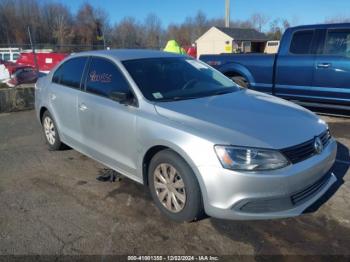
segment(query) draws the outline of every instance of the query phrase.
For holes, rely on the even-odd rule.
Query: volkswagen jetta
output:
[[[265,94],[240,88],[229,79],[206,64],[189,57],[157,51],[139,50],[111,50],[86,52],[70,56],[63,61],[49,74],[36,83],[36,110],[50,150],[58,150],[65,144],[140,183],[147,185],[158,208],[169,217],[178,221],[193,221],[203,214],[226,219],[266,219],[296,216],[321,197],[337,179],[330,171],[336,156],[336,142],[331,136],[326,123],[318,118],[315,114],[293,103]]]

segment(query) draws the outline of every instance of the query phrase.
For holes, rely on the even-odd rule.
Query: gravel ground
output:
[[[54,152],[48,151],[33,111],[6,114],[0,114],[0,255],[26,255],[30,254],[51,255],[72,255],[93,254],[101,256],[116,254],[158,255],[163,254],[222,255],[226,254],[249,255],[293,254],[298,255],[350,255],[350,192],[349,173],[350,119],[321,116],[329,123],[332,134],[338,139],[338,153],[334,171],[338,178],[338,183],[319,201],[300,217],[268,221],[230,221],[208,218],[195,223],[175,223],[162,216],[154,205],[146,188],[126,178],[114,183],[97,181],[96,177],[108,171],[105,167],[73,150]]]

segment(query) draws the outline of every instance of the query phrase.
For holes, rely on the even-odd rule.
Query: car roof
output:
[[[82,52],[74,54],[74,56],[94,56],[111,57],[115,59],[120,61],[131,60],[139,59],[152,58],[173,57],[183,57],[183,55],[161,51],[154,50],[140,49],[113,49],[111,50],[102,50],[92,51]]]
[[[350,27],[350,23],[334,23],[330,24],[323,24],[305,25],[298,26],[289,28],[292,29],[329,29],[327,28],[338,29],[336,28],[342,29],[344,28],[349,29]]]

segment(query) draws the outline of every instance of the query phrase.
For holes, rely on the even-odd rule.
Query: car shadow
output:
[[[120,185],[111,191],[106,193],[104,199],[111,198],[118,199],[118,196],[123,195],[128,195],[140,200],[144,200],[146,202],[152,203],[152,198],[147,186],[141,184],[134,181],[111,169],[107,168],[103,168],[99,170],[98,175],[95,179],[101,182],[112,182],[117,183]],[[112,178],[116,175],[116,179]],[[105,180],[100,178],[107,178]]]
[[[337,181],[329,188],[325,194],[309,207],[303,212],[306,213],[310,213],[315,212],[334,195],[338,190],[344,182],[344,179],[343,179],[347,172],[350,166],[350,160],[349,149],[343,144],[339,142],[337,142],[337,150],[336,161],[331,170],[337,178]]]
[[[329,219],[324,216],[303,215],[298,217],[272,220],[232,221],[213,218],[209,220],[214,229],[219,233],[236,242],[240,245],[245,244],[252,248],[256,261],[306,261],[310,261],[308,256],[301,260],[301,255],[347,255],[349,252],[350,238],[348,237],[350,233],[350,229],[346,226],[332,219]],[[271,260],[273,257],[259,257],[262,255],[281,255],[292,254],[298,255],[298,257],[282,257],[278,256],[275,260]],[[324,259],[314,261],[332,261],[325,257]]]

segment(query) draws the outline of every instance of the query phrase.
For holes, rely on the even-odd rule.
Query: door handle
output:
[[[79,109],[80,111],[84,111],[88,109],[87,106],[83,103],[79,105]]]
[[[317,63],[317,68],[330,68],[331,66],[331,64],[329,63],[319,63],[318,65]]]

